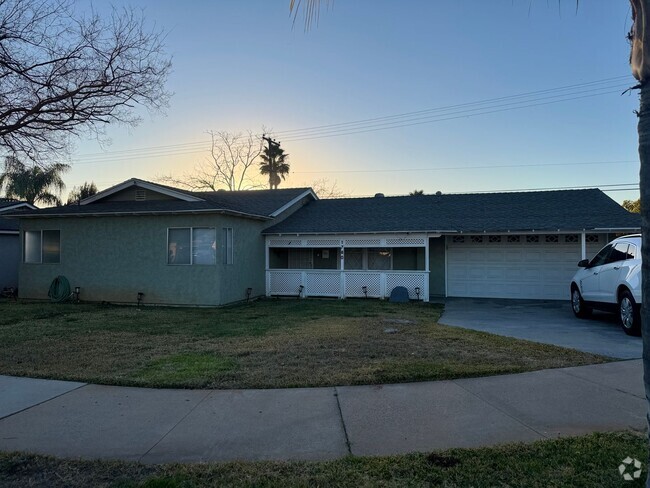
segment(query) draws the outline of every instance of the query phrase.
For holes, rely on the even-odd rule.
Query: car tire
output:
[[[571,289],[571,304],[574,315],[579,318],[587,318],[591,315],[592,309],[586,305],[577,287],[573,286]]]
[[[625,290],[619,295],[618,306],[618,317],[621,326],[627,335],[636,336],[641,335],[641,324],[640,311],[630,291]]]

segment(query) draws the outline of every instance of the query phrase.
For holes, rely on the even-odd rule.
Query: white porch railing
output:
[[[429,286],[428,271],[372,271],[352,270],[348,271],[330,270],[303,270],[275,269],[266,271],[267,296],[298,296],[302,293],[302,297],[365,297],[378,298],[389,297],[393,289],[398,286],[402,286],[406,288],[411,299],[417,299],[416,287],[420,291],[419,296],[420,300],[428,301],[429,295]]]

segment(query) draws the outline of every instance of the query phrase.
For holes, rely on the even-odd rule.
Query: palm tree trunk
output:
[[[650,101],[650,85],[642,84],[640,90],[640,108],[638,114],[639,155],[640,161],[640,200],[642,223],[642,300],[641,315],[643,343],[644,384],[646,399],[650,407],[650,214]],[[650,473],[646,481],[646,487],[650,488]],[[648,422],[650,423],[650,409],[647,413]]]

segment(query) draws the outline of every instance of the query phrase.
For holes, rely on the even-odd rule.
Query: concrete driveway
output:
[[[441,324],[460,327],[537,342],[551,344],[620,359],[634,359],[642,357],[642,338],[627,336],[618,325],[615,315],[595,311],[591,319],[578,319],[574,317],[568,301],[480,299],[450,298],[445,301],[445,310],[440,320]]]

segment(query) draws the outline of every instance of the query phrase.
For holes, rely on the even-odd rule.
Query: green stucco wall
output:
[[[432,296],[446,296],[445,277],[445,251],[446,253],[445,236],[435,238],[429,238],[429,268],[430,272],[429,277],[429,294]]]
[[[57,275],[66,275],[72,287],[80,286],[82,301],[136,302],[138,292],[144,292],[144,303],[188,305],[219,305],[245,299],[247,287],[253,288],[253,297],[265,294],[264,265],[264,240],[260,231],[270,222],[212,214],[200,215],[101,217],[79,217],[40,219],[21,219],[21,231],[56,229],[61,231],[61,264],[20,264],[19,293],[22,298],[45,299],[51,282]],[[217,240],[216,265],[197,265],[179,266],[167,265],[167,231],[168,227],[215,227]],[[233,227],[234,265],[223,264],[223,227]]]

